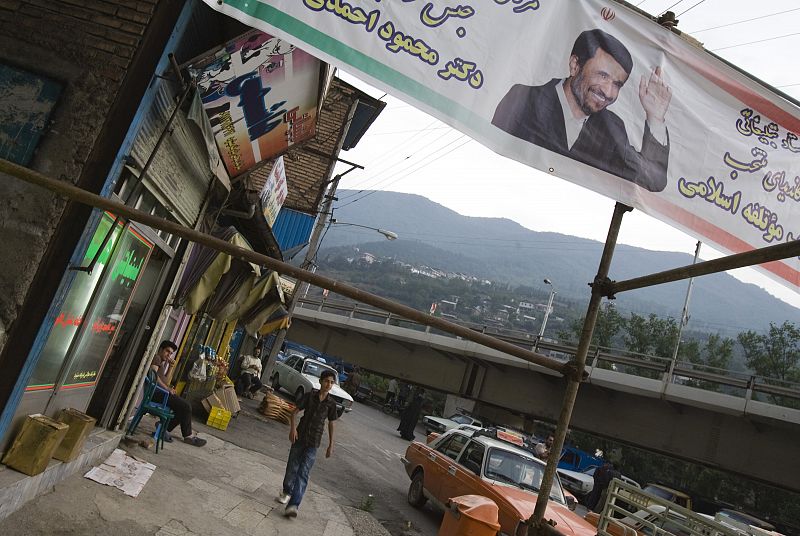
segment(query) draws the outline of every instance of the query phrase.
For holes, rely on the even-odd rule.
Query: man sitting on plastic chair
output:
[[[153,370],[149,370],[145,379],[142,400],[126,432],[130,435],[134,433],[142,418],[146,414],[150,414],[158,418],[158,422],[153,436],[155,440],[155,446],[156,454],[163,446],[163,442],[169,422],[174,418],[174,414],[165,401],[159,404],[152,401],[154,393],[160,390],[168,397],[169,392],[159,386],[156,381],[156,375]]]
[[[178,396],[173,388],[169,387],[165,374],[168,366],[174,364],[175,360],[173,356],[178,347],[172,341],[166,340],[160,344],[151,364],[151,369],[155,374],[155,378],[158,385],[163,390],[156,390],[153,396],[153,402],[162,403],[166,400],[166,405],[175,415],[164,433],[164,441],[173,442],[169,433],[180,423],[184,443],[200,447],[206,444],[205,440],[194,435],[192,431],[192,417],[190,404]]]

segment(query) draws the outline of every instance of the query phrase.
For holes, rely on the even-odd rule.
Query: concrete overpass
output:
[[[570,427],[771,484],[796,492],[800,491],[800,457],[796,446],[800,445],[800,411],[768,402],[769,397],[779,396],[800,402],[800,390],[795,386],[778,386],[758,378],[745,378],[692,369],[686,364],[677,365],[673,382],[661,379],[669,360],[650,356],[634,356],[596,351],[588,359],[589,380],[581,386]],[[325,304],[303,303],[294,312],[289,338],[375,372],[476,401],[475,412],[496,422],[519,422],[524,416],[557,421],[566,382],[555,372],[483,346],[445,334],[432,333],[421,326],[363,306]],[[690,381],[725,385],[732,394],[726,394],[687,385]],[[570,348],[543,344],[538,349],[568,359]],[[521,345],[533,346],[535,339],[515,339]]]

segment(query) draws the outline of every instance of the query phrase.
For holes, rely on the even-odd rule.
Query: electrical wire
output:
[[[419,161],[413,162],[407,166],[399,170],[392,171],[387,177],[378,178],[384,173],[401,164],[401,161],[396,162],[386,167],[365,181],[361,181],[363,185],[370,181],[376,181],[368,188],[361,188],[359,191],[349,195],[340,197],[340,200],[345,200],[356,196],[368,189],[373,189],[382,183],[400,173],[409,169],[450,145],[455,141],[462,139],[465,135],[460,135],[459,137],[443,146],[434,149],[430,152],[422,156]],[[412,156],[408,156],[404,160],[412,159]]]
[[[685,1],[686,0],[678,0],[678,1],[674,3],[668,7],[663,10],[660,14],[662,15],[676,6],[681,3]]]
[[[398,154],[400,150],[414,141],[421,141],[425,139],[434,131],[434,126],[438,121],[434,119],[423,128],[414,131],[398,145],[394,146],[368,165],[377,167]],[[377,171],[372,172],[373,177],[383,172],[390,167],[398,165],[399,163],[412,157],[412,154],[398,160],[387,166],[384,166]],[[352,189],[359,188],[371,181],[372,177],[360,181],[351,186]],[[424,136],[418,137],[416,135],[425,131]]]
[[[793,36],[800,35],[800,32],[796,32],[794,33],[788,34],[749,42],[736,44],[718,48],[713,49],[711,50],[715,52],[728,49],[755,44],[766,42]]]
[[[405,178],[436,161],[434,160],[430,160],[424,163],[419,167],[385,185],[393,184]],[[337,207],[339,209],[359,201],[381,190],[372,190],[359,197]],[[460,145],[450,150],[445,154],[450,154],[454,151],[473,140],[469,138]],[[462,135],[462,136],[452,141],[437,151],[438,152],[445,149],[462,138],[467,136]],[[397,174],[406,171],[406,169],[401,170],[381,181],[381,183]],[[428,156],[436,156],[436,153],[434,153]],[[376,183],[376,187],[380,183]]]
[[[707,0],[700,0],[700,1],[690,7],[682,12],[676,15],[676,17],[679,17],[701,4],[705,2]]]
[[[800,7],[787,10],[783,11],[746,19],[725,24],[702,29],[698,30],[691,31],[687,31],[687,33],[692,34],[696,34],[717,29],[728,27],[753,21],[771,17],[788,13],[796,11],[800,11]]]

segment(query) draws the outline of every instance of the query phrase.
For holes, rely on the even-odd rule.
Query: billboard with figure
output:
[[[228,43],[211,55],[193,63],[189,68],[198,86],[204,109],[210,120],[218,148],[230,177],[237,177],[259,163],[286,151],[292,145],[311,138],[315,135],[320,90],[321,62],[313,56],[282,39],[254,30]]]
[[[446,122],[499,153],[632,206],[673,225],[726,252],[735,253],[795,240],[800,234],[800,109],[689,41],[614,0],[494,0],[469,1],[283,0],[205,0],[211,7],[254,26],[293,41],[326,62],[341,67]],[[800,290],[800,258],[764,264],[771,276],[795,290]]]

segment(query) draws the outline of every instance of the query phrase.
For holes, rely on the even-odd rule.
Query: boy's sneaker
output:
[[[290,498],[290,495],[286,493],[282,492],[276,497],[275,501],[281,504],[287,504]]]
[[[297,517],[298,513],[298,507],[295,505],[290,505],[285,508],[284,516],[292,518]]]

